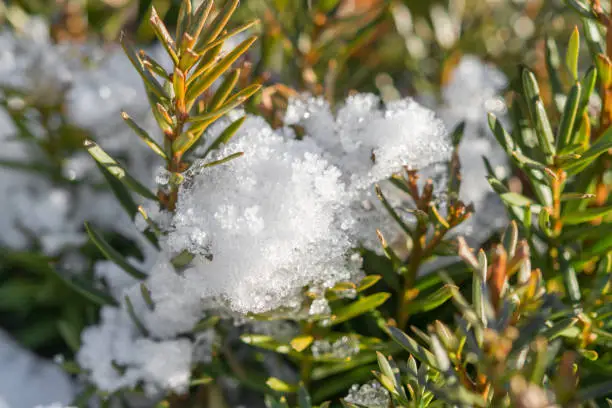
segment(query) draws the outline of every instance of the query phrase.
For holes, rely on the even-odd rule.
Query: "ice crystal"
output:
[[[17,35],[9,30],[0,31],[0,87],[8,87],[26,94],[31,103],[38,106],[52,106],[58,104],[73,78],[73,70],[75,65],[80,65],[78,59],[71,58],[69,46],[51,46],[46,26],[41,20],[30,19],[34,29]]]
[[[442,92],[444,106],[440,113],[445,122],[450,125],[465,121],[467,126],[466,134],[478,133],[488,128],[486,112],[491,112],[498,116],[505,115],[507,108],[499,93],[508,85],[507,77],[493,65],[484,62],[477,57],[468,55],[462,58],[451,74],[449,82],[443,87]]]
[[[328,357],[332,357],[338,359],[347,359],[359,353],[359,342],[354,336],[343,336],[333,342],[326,340],[318,340],[314,341],[311,347],[312,354],[315,358]]]
[[[314,300],[311,304],[309,311],[309,314],[314,316],[321,315],[330,315],[331,313],[331,309],[328,302],[325,298],[321,297],[323,298],[318,298]]]
[[[161,167],[158,167],[155,173],[155,181],[157,185],[163,186],[167,185],[170,182],[171,174],[168,170],[163,167],[159,166]]]
[[[348,395],[344,398],[347,402],[361,406],[371,408],[385,408],[389,406],[390,398],[388,391],[382,387],[380,383],[376,381],[370,381],[372,382],[362,385],[354,384],[350,389]]]
[[[330,111],[330,107],[322,98],[304,97],[290,101],[285,118],[286,125],[297,124],[305,128],[306,137],[315,139],[323,150],[322,155],[341,170],[350,191],[358,194],[350,208],[356,227],[355,236],[362,245],[371,249],[380,250],[375,230],[380,228],[391,240],[402,233],[395,222],[389,217],[374,193],[373,183],[380,183],[385,195],[398,207],[407,197],[400,198],[393,187],[388,186],[385,181],[393,173],[400,171],[404,165],[412,169],[430,169],[433,165],[446,162],[450,157],[451,149],[446,130],[442,122],[433,112],[409,98],[389,103],[382,110],[380,99],[372,94],[358,94],[348,98],[335,115]],[[438,176],[446,172],[437,172]],[[444,186],[441,181],[437,186]]]
[[[173,223],[174,230],[169,233],[168,244],[173,251],[179,252],[185,249],[202,255],[195,258],[194,267],[184,272],[185,278],[201,289],[203,296],[216,296],[226,301],[231,309],[242,313],[267,311],[282,306],[299,307],[301,288],[312,284],[331,285],[338,280],[349,278],[351,272],[345,255],[351,247],[351,241],[347,231],[350,226],[350,219],[343,219],[342,207],[351,198],[340,180],[340,172],[316,154],[317,148],[314,143],[288,140],[268,127],[261,119],[250,118],[231,144],[218,153],[220,158],[242,150],[245,155],[222,166],[214,167],[195,177],[188,188],[182,189]]]

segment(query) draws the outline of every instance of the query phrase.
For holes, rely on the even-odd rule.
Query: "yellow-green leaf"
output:
[[[612,214],[612,205],[609,206],[590,208],[569,213],[564,215],[562,218],[563,223],[569,225],[574,225],[592,221],[596,219],[601,217],[605,217]]]
[[[165,25],[159,16],[154,6],[151,9],[150,22],[156,35],[170,56],[176,66],[179,62],[176,50],[176,45]]]
[[[373,311],[388,300],[391,294],[382,292],[358,299],[358,300],[340,308],[333,313],[331,325],[336,325],[368,312]]]
[[[292,339],[290,343],[294,350],[298,352],[302,352],[303,351],[311,345],[314,340],[314,338],[310,335],[301,335]]]
[[[241,43],[212,67],[210,71],[200,76],[193,75],[188,81],[187,84],[188,89],[186,98],[188,107],[206,90],[225,72],[229,69],[232,64],[256,41],[257,37],[252,36]]]
[[[580,37],[579,32],[577,27],[575,26],[570,38],[566,55],[566,64],[568,68],[574,79],[574,80],[578,80],[578,63],[579,53]]]
[[[292,393],[296,392],[298,388],[297,385],[289,384],[275,377],[270,377],[266,382],[266,383],[269,387],[275,391],[286,393]]]

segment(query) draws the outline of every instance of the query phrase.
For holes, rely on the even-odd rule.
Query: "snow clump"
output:
[[[353,250],[366,239],[366,232],[375,236],[375,224],[365,229],[359,211],[364,194],[403,166],[420,167],[448,159],[451,149],[444,127],[434,114],[410,99],[381,108],[377,98],[370,95],[358,95],[349,99],[336,115],[316,98],[292,101],[294,107],[302,104],[301,113],[294,109],[293,124],[317,115],[328,120],[323,128],[315,128],[322,120],[306,127],[306,134],[300,139],[290,127],[274,130],[262,118],[249,116],[229,143],[193,165],[180,189],[176,211],[170,214],[150,209],[149,214],[165,231],[160,243],[162,248],[144,283],[153,302],[153,308],[143,300],[141,284],[134,282],[112,287],[121,307],[103,307],[101,324],[86,329],[78,356],[79,364],[91,373],[91,378],[98,388],[109,392],[143,383],[149,394],[164,388],[179,392],[187,387],[192,364],[203,358],[198,350],[206,340],[184,336],[208,313],[242,317],[253,314],[278,311],[285,317],[308,315],[310,306],[304,295],[305,288],[320,294],[340,281],[359,280],[361,259]],[[214,140],[239,113],[235,112],[211,126],[205,137],[207,141]],[[168,261],[184,250],[194,255],[192,262],[178,271]],[[203,163],[227,157],[241,151],[243,156],[213,167],[203,167]],[[129,309],[133,310],[138,321],[130,317]],[[196,154],[206,151],[206,144]],[[124,302],[127,295],[131,308]]]

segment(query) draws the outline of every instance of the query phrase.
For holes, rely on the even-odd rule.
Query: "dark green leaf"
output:
[[[111,296],[102,290],[96,288],[89,282],[81,278],[77,277],[70,278],[66,277],[61,274],[54,271],[56,276],[69,287],[86,298],[101,306],[107,305],[118,306],[118,302]]]
[[[95,230],[90,224],[86,222],[85,225],[86,230],[91,240],[98,248],[106,258],[114,263],[135,279],[141,280],[146,279],[147,275],[139,270],[128,262],[122,255],[106,242],[102,235]]]
[[[555,153],[554,144],[554,136],[550,122],[542,101],[540,100],[535,102],[536,126],[540,146],[547,157],[551,156]]]
[[[427,295],[422,298],[418,297],[410,302],[407,307],[407,313],[411,315],[419,313],[423,313],[437,308],[443,304],[452,297],[452,293],[449,287],[446,285],[432,293]]]
[[[80,334],[78,328],[75,328],[72,324],[65,320],[61,320],[57,322],[57,327],[59,332],[63,339],[73,352],[76,353],[80,348]]]
[[[564,168],[568,175],[576,174],[592,163],[598,156],[612,149],[612,128],[610,128],[605,131],[587,151],[581,154],[581,158]]]
[[[564,331],[574,326],[578,322],[578,318],[570,318],[564,319],[556,323],[552,326],[544,330],[541,334],[544,337],[550,342],[558,336]]]
[[[583,0],[565,0],[566,3],[577,12],[582,16],[585,17],[592,19],[596,19],[596,17],[591,8],[584,3]]]
[[[595,399],[612,395],[612,380],[607,381],[599,384],[589,386],[578,391],[577,396],[577,400],[580,402],[584,402]]]
[[[155,194],[154,194],[139,182],[128,174],[118,163],[93,141],[89,140],[85,140],[84,145],[90,155],[113,176],[120,181],[127,187],[133,191],[146,198],[156,201],[158,200]]]
[[[305,384],[300,383],[298,391],[298,396],[299,408],[312,408],[312,404],[310,396],[307,390],[304,385]]]
[[[559,98],[563,93],[563,88],[561,82],[559,78],[560,60],[559,53],[557,46],[553,38],[546,38],[546,59],[548,74],[550,79],[551,87],[553,91],[553,98],[558,109],[560,112],[561,108],[558,102]]]
[[[605,52],[605,39],[600,30],[598,23],[594,21],[587,18],[582,18],[583,26],[583,32],[585,36],[586,41],[593,58],[597,55]]]
[[[383,194],[379,186],[376,184],[375,189],[378,198],[381,202],[389,214],[396,222],[408,236],[412,235],[412,230],[395,210]]]
[[[133,220],[138,212],[138,206],[135,202],[127,189],[123,183],[122,183],[109,172],[106,167],[105,167],[96,161],[96,165],[104,177],[114,195],[117,199],[121,205],[130,217]]]
[[[580,99],[581,89],[581,85],[577,82],[571,89],[566,102],[557,136],[557,146],[559,150],[571,143],[573,139],[574,127]]]
[[[498,142],[507,153],[515,149],[515,145],[511,136],[507,132],[494,114],[488,112],[488,122],[491,129]]]
[[[580,211],[580,210],[566,214],[562,218],[563,223],[569,225],[574,225],[592,221],[598,218],[607,216],[612,213],[612,205],[604,207],[600,207],[588,208]]]

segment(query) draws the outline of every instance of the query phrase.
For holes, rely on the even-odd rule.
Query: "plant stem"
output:
[[[554,170],[556,177],[552,182],[551,188],[552,192],[553,202],[553,211],[552,215],[554,222],[553,229],[555,236],[558,236],[561,232],[563,225],[561,218],[561,186],[563,182],[563,170]]]
[[[409,316],[407,309],[408,303],[414,298],[409,294],[415,285],[419,267],[423,259],[423,249],[426,239],[427,225],[420,220],[417,223],[417,227],[413,237],[413,249],[410,255],[410,260],[406,271],[403,276],[403,283],[402,292],[400,295],[397,314],[397,320],[398,328],[402,329],[406,326]]]

